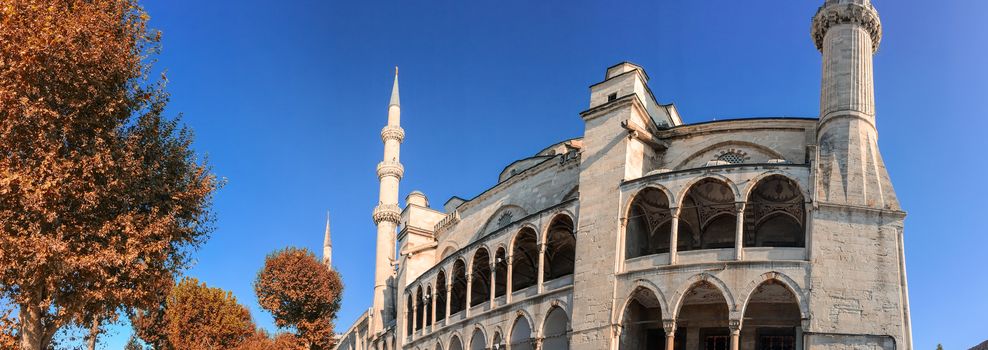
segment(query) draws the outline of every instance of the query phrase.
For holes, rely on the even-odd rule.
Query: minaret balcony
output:
[[[373,214],[373,219],[376,225],[380,223],[380,222],[385,221],[391,222],[397,225],[400,220],[400,215],[401,211],[398,205],[394,204],[387,204],[381,203],[374,209]]]
[[[389,140],[395,140],[400,143],[402,142],[405,136],[405,132],[400,126],[394,125],[388,125],[383,128],[381,132],[382,141],[386,142]]]
[[[379,180],[385,178],[383,177],[392,176],[398,178],[399,180],[403,177],[404,169],[402,164],[398,162],[392,161],[381,161],[377,166],[377,172]]]

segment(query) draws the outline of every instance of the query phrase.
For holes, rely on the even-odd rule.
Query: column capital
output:
[[[743,212],[746,208],[746,202],[735,202],[735,209],[737,213]]]
[[[823,41],[827,32],[831,27],[843,24],[854,24],[859,26],[863,29],[868,32],[872,40],[872,46],[873,52],[877,51],[882,37],[882,25],[877,11],[874,6],[869,3],[862,4],[850,2],[827,1],[828,3],[820,7],[817,12],[812,21],[811,36],[818,50],[823,50]]]
[[[741,320],[729,320],[729,327],[732,335],[735,334],[739,334],[742,324]]]
[[[667,320],[662,320],[663,327],[665,332],[667,336],[674,334],[677,328],[677,321],[673,319],[665,319]]]

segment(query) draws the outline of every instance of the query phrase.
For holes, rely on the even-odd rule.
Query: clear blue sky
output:
[[[711,1],[434,1],[166,1],[146,1],[152,25],[163,31],[163,51],[157,67],[169,70],[172,114],[180,113],[197,134],[196,147],[230,183],[216,195],[217,231],[197,255],[197,263],[187,274],[233,292],[261,325],[273,329],[270,316],[258,308],[251,284],[267,253],[288,245],[320,250],[325,211],[332,210],[336,267],[341,271],[347,287],[337,326],[342,331],[371,303],[374,229],[370,214],[377,200],[375,166],[381,159],[380,129],[384,125],[393,66],[401,66],[402,122],[408,136],[401,150],[406,172],[400,193],[422,189],[437,207],[454,195],[469,199],[495,183],[501,167],[557,141],[582,134],[578,113],[588,105],[588,86],[601,80],[606,67],[625,59],[643,65],[652,78],[651,86],[660,102],[675,102],[687,122],[758,116],[817,116],[821,60],[809,37],[810,20],[821,0]],[[947,350],[966,349],[988,338],[988,282],[984,249],[988,246],[988,232],[981,223],[988,191],[978,178],[985,173],[988,82],[988,20],[988,1],[875,0],[885,26],[885,38],[875,61],[880,145],[904,208],[910,213],[905,228],[915,348],[932,350],[941,341]],[[106,343],[108,349],[120,349],[130,332],[120,327]]]

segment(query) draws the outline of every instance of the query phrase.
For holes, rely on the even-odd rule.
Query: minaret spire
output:
[[[400,147],[405,135],[400,125],[400,109],[397,70],[397,66],[389,105],[387,125],[381,130],[381,137],[384,144],[384,153],[382,162],[377,165],[377,173],[380,183],[378,204],[373,213],[373,219],[377,227],[377,236],[375,270],[375,281],[370,330],[370,334],[378,334],[384,330],[384,325],[390,323],[396,317],[395,304],[392,299],[394,294],[393,265],[396,247],[396,230],[399,223],[401,210],[398,204],[399,183],[404,171],[400,158]]]
[[[328,210],[326,216],[326,222],[324,238],[323,253],[322,261],[325,266],[332,269],[332,247],[330,225],[330,215]]]

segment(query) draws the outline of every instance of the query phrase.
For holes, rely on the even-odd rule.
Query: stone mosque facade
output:
[[[872,63],[882,35],[879,15],[869,0],[825,0],[812,20],[811,36],[823,59],[819,118],[755,118],[684,124],[674,105],[659,103],[648,86],[649,77],[641,66],[625,62],[608,68],[603,80],[590,86],[589,107],[579,115],[585,125],[583,136],[555,144],[505,167],[495,185],[470,200],[455,197],[436,207],[420,192],[411,192],[399,207],[398,186],[404,172],[398,154],[402,138],[397,72],[384,130],[384,160],[377,166],[381,195],[372,217],[378,228],[373,305],[339,337],[339,350],[476,350],[643,349],[688,350],[913,349],[903,247],[904,217],[878,149]]]

